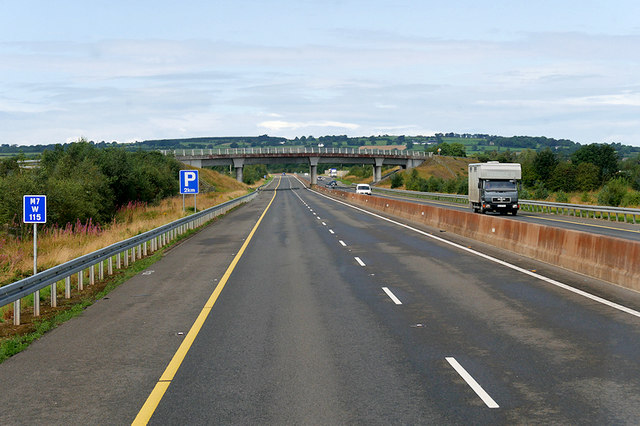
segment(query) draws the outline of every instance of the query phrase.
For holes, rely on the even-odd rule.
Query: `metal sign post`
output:
[[[37,223],[46,223],[46,195],[23,195],[23,223],[33,223],[34,236],[33,238],[34,262],[34,275],[37,274]],[[14,302],[14,325],[20,325],[20,300]],[[40,304],[39,291],[34,292],[34,316],[40,316]],[[52,288],[52,292],[56,289]]]
[[[180,180],[180,194],[183,194],[183,211],[184,209],[184,194],[194,194],[194,211],[196,211],[197,213],[196,196],[199,192],[199,170],[180,170],[179,174]]]

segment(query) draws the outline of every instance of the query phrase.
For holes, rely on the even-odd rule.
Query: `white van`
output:
[[[371,189],[370,185],[366,184],[357,184],[356,189],[356,193],[358,194],[362,194],[371,195]]]

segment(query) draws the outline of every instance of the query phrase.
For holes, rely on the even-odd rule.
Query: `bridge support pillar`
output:
[[[382,166],[384,159],[385,158],[375,158],[374,172],[373,179],[373,183],[377,183],[381,180],[382,172]]]
[[[243,180],[243,176],[244,158],[233,158],[233,165],[235,169],[236,173],[236,180],[240,182],[244,181]]]
[[[317,185],[317,166],[319,161],[319,157],[309,157],[310,168],[311,186],[313,186]]]
[[[408,170],[416,167],[420,165],[424,162],[424,159],[408,159],[406,165],[401,167]]]

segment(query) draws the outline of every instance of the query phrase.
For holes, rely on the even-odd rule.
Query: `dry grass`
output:
[[[456,178],[459,176],[467,176],[468,164],[478,161],[474,159],[453,157],[438,156],[429,158],[422,164],[415,168],[419,176],[419,177],[427,179],[432,176],[446,180]],[[391,184],[391,179],[383,181],[379,186],[382,187],[390,188]],[[407,177],[412,171],[402,171],[403,176]],[[403,190],[404,187],[398,188]]]
[[[192,195],[187,195],[184,202],[188,212],[183,212],[182,203],[182,195],[166,199],[157,205],[151,206],[141,203],[133,203],[121,209],[112,223],[104,227],[84,224],[80,224],[62,229],[38,227],[38,270],[44,270],[160,226],[183,217],[192,211],[194,199]],[[25,239],[0,237],[0,285],[4,285],[33,274],[33,241],[31,237]],[[201,177],[216,187],[216,192],[197,194],[197,207],[199,211],[222,203],[246,194],[248,186],[210,170],[200,169]]]

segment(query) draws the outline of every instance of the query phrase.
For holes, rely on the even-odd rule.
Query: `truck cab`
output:
[[[520,164],[514,163],[507,163],[490,162],[486,163],[477,163],[469,165],[469,199],[470,207],[476,212],[484,213],[489,211],[496,212],[503,214],[510,213],[516,215],[519,207],[518,198],[519,181],[521,178],[521,168]]]

